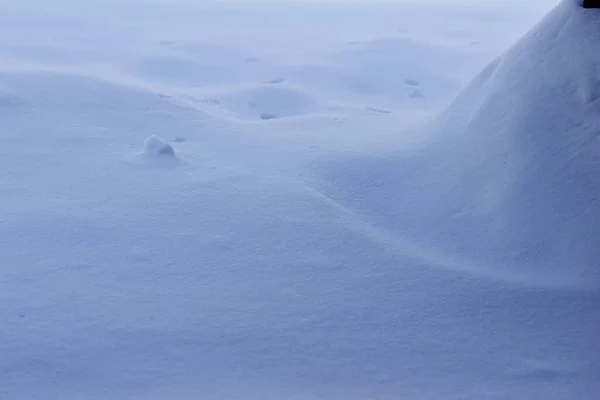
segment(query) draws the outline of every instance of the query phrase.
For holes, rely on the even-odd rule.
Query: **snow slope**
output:
[[[476,193],[469,193],[469,201],[476,204],[501,252],[522,249],[532,252],[526,258],[536,263],[556,264],[598,285],[600,281],[600,224],[600,207],[597,199],[600,194],[600,54],[600,16],[598,12],[581,9],[573,1],[565,1],[507,53],[489,66],[459,97],[442,117],[442,125],[448,128],[447,138],[455,144],[457,160],[469,160],[456,178],[460,181],[478,179]]]
[[[421,133],[421,138],[428,137],[418,155],[403,149],[357,160],[344,161],[333,171],[334,179],[342,179],[341,196],[346,196],[391,229],[446,248],[452,253],[473,258],[477,264],[490,264],[490,271],[524,272],[565,283],[571,279],[596,287],[600,286],[600,234],[598,198],[600,192],[598,146],[600,127],[600,55],[597,51],[600,26],[598,12],[581,9],[572,1],[564,1],[512,48],[485,68],[425,130],[434,134]]]
[[[424,4],[349,4],[195,2],[180,0],[82,2],[71,0],[24,2],[5,0],[0,18],[0,243],[0,398],[13,399],[529,399],[594,399],[598,391],[598,288],[594,265],[598,232],[590,221],[599,214],[592,195],[598,187],[595,139],[595,52],[579,58],[598,26],[597,11],[582,12],[566,1],[473,82],[436,118],[430,118],[450,101],[471,76],[526,31],[545,9],[524,9],[516,2],[501,10],[466,4],[449,10]],[[539,239],[550,244],[534,255],[504,254],[520,246],[507,240],[513,230],[521,244]],[[554,163],[575,168],[579,181],[565,180],[553,173]],[[538,109],[536,96],[562,92]],[[562,94],[572,74],[584,79]],[[544,49],[543,37],[556,37],[552,49]],[[525,166],[542,162],[547,174]],[[567,235],[560,237],[553,229],[558,224]],[[520,229],[523,214],[532,220]],[[537,113],[555,116],[551,123]]]

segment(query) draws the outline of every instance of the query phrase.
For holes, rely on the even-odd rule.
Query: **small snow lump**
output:
[[[172,146],[160,137],[156,135],[152,135],[145,140],[144,147],[144,154],[148,156],[166,156],[173,157],[175,156],[175,152]]]

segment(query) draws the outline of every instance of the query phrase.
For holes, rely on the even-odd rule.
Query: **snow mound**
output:
[[[467,87],[441,116],[441,123],[445,130],[441,141],[448,154],[446,167],[453,167],[453,182],[457,185],[469,182],[471,187],[463,199],[471,206],[470,215],[480,220],[487,246],[495,246],[499,251],[517,253],[527,261],[540,261],[559,264],[569,269],[592,272],[597,279],[600,256],[600,204],[598,200],[600,193],[600,50],[600,13],[579,8],[574,0],[564,0],[551,13],[511,49],[491,64]]]
[[[157,135],[152,135],[145,140],[144,145],[144,154],[148,156],[164,156],[173,157],[175,156],[175,152],[172,146],[160,137]]]
[[[535,277],[591,284],[596,288],[600,282],[598,263],[600,255],[600,99],[600,15],[597,11],[580,9],[573,0],[564,0],[515,45],[481,72],[434,122],[424,129],[420,151],[394,151],[347,162],[328,169],[330,193],[380,226],[417,241],[423,241],[439,250],[471,261],[489,270],[524,273]]]

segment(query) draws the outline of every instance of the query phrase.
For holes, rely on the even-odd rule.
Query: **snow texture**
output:
[[[517,0],[393,2],[201,2],[189,0],[22,1],[2,0],[0,26],[0,399],[111,399],[352,400],[375,399],[596,400],[600,391],[600,229],[600,51],[600,11],[578,7],[575,0],[527,2]]]

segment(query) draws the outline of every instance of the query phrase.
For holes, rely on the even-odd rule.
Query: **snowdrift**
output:
[[[419,152],[404,151],[345,164],[340,168],[334,168],[335,194],[380,225],[439,249],[454,257],[463,258],[497,271],[532,274],[560,281],[568,279],[597,285],[600,275],[600,127],[600,12],[578,7],[575,1],[567,0],[562,2],[516,44],[482,71],[428,127]]]
[[[475,79],[441,116],[444,146],[449,155],[448,161],[456,188],[466,184],[471,187],[462,195],[469,208],[468,217],[481,219],[480,235],[490,246],[526,261],[541,261],[548,265],[554,263],[599,277],[600,237],[600,12],[579,8],[573,0],[565,0],[537,26],[505,54],[496,60]]]

